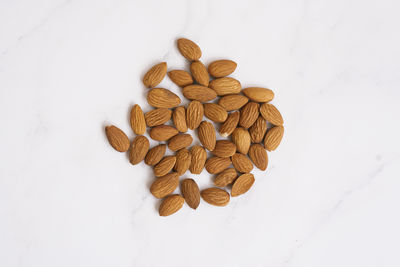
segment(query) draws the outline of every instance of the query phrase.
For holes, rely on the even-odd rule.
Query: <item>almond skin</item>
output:
[[[272,151],[276,149],[279,145],[282,139],[284,132],[284,127],[282,126],[275,126],[268,130],[264,140],[264,144],[265,148],[269,151]]]
[[[259,116],[259,104],[254,102],[248,102],[241,110],[241,114],[239,122],[239,125],[247,129],[248,128],[251,126],[252,126]]]
[[[162,177],[156,179],[152,184],[150,188],[150,192],[157,198],[162,198],[170,194],[178,187],[179,183],[179,177],[177,173],[170,173]]]
[[[226,120],[221,126],[219,132],[222,137],[227,137],[232,134],[232,133],[236,128],[238,124],[240,116],[240,114],[239,110],[228,115],[227,119]]]
[[[238,94],[241,90],[241,85],[239,81],[233,78],[229,77],[225,77],[223,78],[219,78],[214,80],[210,82],[209,87],[211,88],[220,96],[232,94]]]
[[[139,135],[143,135],[145,133],[146,129],[146,124],[144,115],[142,110],[140,106],[136,104],[132,107],[130,115],[130,123],[131,127],[135,134]]]
[[[195,100],[195,101],[190,102],[187,108],[186,113],[186,121],[189,129],[196,130],[194,129],[198,128],[203,118],[204,112],[204,108],[202,104],[198,101]]]
[[[170,120],[172,112],[171,110],[164,108],[160,108],[149,111],[145,115],[145,119],[147,126],[151,127],[161,125]]]
[[[215,156],[220,157],[229,157],[233,156],[236,152],[236,145],[230,141],[228,140],[220,140],[216,142],[215,148],[212,152]]]
[[[238,172],[245,173],[249,173],[253,168],[253,166],[249,158],[245,155],[240,153],[237,153],[231,157],[233,166]]]
[[[187,72],[183,70],[174,70],[169,72],[168,71],[168,75],[171,80],[177,85],[180,87],[184,87],[188,85],[193,84],[193,79],[191,75]]]
[[[237,151],[244,154],[247,154],[251,143],[251,140],[249,132],[245,129],[241,127],[239,127],[234,130],[232,134],[232,139],[233,143],[235,143]]]
[[[130,143],[129,139],[125,133],[117,127],[112,125],[113,126],[106,126],[105,129],[106,135],[109,142],[112,147],[116,150],[120,152],[125,152],[129,149],[130,145]]]
[[[207,70],[203,63],[199,61],[194,61],[196,62],[192,62],[190,68],[192,74],[194,78],[200,85],[207,86],[209,85],[209,82],[210,78]]]
[[[251,88],[246,88],[242,91],[244,95],[245,95],[251,100],[257,102],[267,102],[271,101],[274,97],[274,94],[272,90],[266,88],[256,87],[249,87]]]
[[[226,191],[219,188],[207,188],[209,189],[202,190],[201,193],[201,197],[208,203],[215,206],[225,206],[229,203],[230,197],[228,193]]]
[[[203,121],[200,125],[198,129],[198,136],[200,141],[205,148],[210,151],[213,151],[216,143],[216,134],[215,129],[212,123],[205,121]]]
[[[228,168],[216,176],[215,180],[214,181],[214,185],[218,187],[225,187],[233,182],[237,177],[237,173],[235,169],[233,168]]]
[[[177,42],[178,49],[182,55],[183,56],[188,60],[190,61],[194,61],[199,60],[202,54],[200,47],[197,44],[190,40],[185,38],[179,38]]]
[[[283,119],[279,111],[274,105],[266,103],[265,103],[261,105],[260,110],[261,115],[269,122],[272,124],[276,126],[282,126],[283,124]]]
[[[158,163],[163,157],[166,151],[166,147],[168,147],[164,144],[159,144],[161,145],[156,146],[151,149],[150,149],[145,158],[145,163],[148,165],[152,166]]]
[[[196,182],[192,179],[184,179],[181,183],[181,191],[186,202],[192,209],[197,209],[200,203],[200,191],[198,186]]]
[[[193,100],[197,100],[201,102],[207,102],[212,100],[216,98],[217,96],[216,92],[213,90],[207,87],[200,85],[188,85],[183,88],[183,95],[188,99]]]
[[[131,148],[129,153],[129,157],[130,163],[134,165],[140,163],[145,157],[148,152],[150,144],[148,139],[145,136],[139,135],[132,142]]]
[[[208,70],[211,75],[217,78],[227,76],[234,72],[237,66],[237,63],[231,60],[218,60],[213,62],[208,66]]]
[[[153,140],[160,141],[165,141],[178,134],[178,129],[177,131],[174,127],[166,125],[160,125],[155,127],[150,130],[150,136]]]
[[[175,213],[182,208],[182,207],[184,203],[184,198],[181,196],[177,194],[169,196],[161,203],[161,204],[159,208],[159,215],[162,216],[167,216],[171,215]]]
[[[228,114],[226,110],[221,106],[217,104],[211,103],[205,103],[204,106],[204,115],[211,120],[215,122],[224,122],[227,118]]]
[[[208,172],[212,174],[216,174],[221,172],[228,168],[231,163],[231,162],[230,158],[212,157],[210,158],[208,158],[206,162],[205,167]]]
[[[174,156],[165,156],[159,163],[154,166],[154,173],[156,177],[160,177],[165,175],[169,173],[173,168],[175,165],[176,161],[176,157]]]
[[[207,158],[207,154],[203,147],[199,146],[200,145],[196,145],[192,147],[190,152],[192,157],[191,162],[189,169],[192,174],[199,174],[201,173],[203,169]]]
[[[242,107],[247,103],[248,103],[249,99],[245,96],[237,94],[231,94],[233,95],[228,95],[221,97],[218,103],[221,106],[226,110],[229,111],[240,109]]]
[[[176,108],[175,109],[172,115],[172,119],[174,124],[176,128],[179,132],[187,132],[188,129],[186,121],[186,112],[185,107],[181,106]]]
[[[144,75],[143,80],[144,85],[149,88],[157,86],[163,79],[165,77],[167,70],[167,64],[166,62],[162,62],[160,63],[155,65]]]
[[[191,155],[188,149],[184,148],[183,148],[176,153],[176,162],[174,168],[174,170],[179,174],[177,175],[182,175],[188,170],[191,163]]]
[[[192,136],[188,134],[178,134],[170,139],[168,143],[168,148],[173,151],[176,151],[186,147],[190,146],[193,140]]]
[[[268,157],[265,148],[260,144],[254,144],[250,146],[249,153],[248,153],[250,158],[256,167],[263,171],[266,170],[266,169],[268,165]]]
[[[255,122],[249,129],[251,140],[252,143],[261,143],[264,138],[267,128],[267,124],[265,119],[261,116],[259,116],[257,120]]]
[[[231,194],[232,197],[235,197],[245,193],[251,188],[255,181],[254,176],[253,174],[247,173],[245,174],[243,174],[237,178],[232,187]]]
[[[154,88],[149,91],[147,96],[147,100],[150,105],[157,108],[172,108],[178,106],[181,102],[180,98],[177,95],[170,91],[166,89],[162,88]]]

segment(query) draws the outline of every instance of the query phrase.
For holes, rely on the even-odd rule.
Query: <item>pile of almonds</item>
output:
[[[183,90],[183,95],[191,101],[187,107],[181,105],[181,99],[171,91],[163,88],[154,88],[163,80],[167,73],[167,62],[162,62],[152,67],[143,78],[144,85],[150,89],[147,96],[147,101],[154,109],[144,114],[140,106],[136,104],[131,111],[130,124],[136,136],[132,143],[123,131],[115,126],[107,126],[105,130],[109,142],[114,149],[120,152],[129,151],[129,162],[134,165],[144,160],[146,164],[152,166],[156,178],[149,191],[157,198],[164,199],[159,208],[159,215],[167,216],[177,212],[185,202],[194,210],[200,205],[200,196],[208,203],[217,206],[226,206],[230,200],[230,196],[235,197],[245,193],[251,188],[255,180],[252,173],[253,164],[261,170],[266,170],[268,162],[267,151],[274,151],[280,143],[284,132],[282,116],[276,107],[269,103],[274,97],[273,91],[267,88],[253,87],[242,89],[240,82],[234,78],[226,77],[235,71],[237,64],[230,60],[216,60],[207,67],[199,60],[202,54],[199,46],[190,40],[182,38],[177,41],[179,52],[191,62],[190,69],[191,74],[183,70],[173,70],[168,73],[169,78]],[[204,167],[211,174],[215,174],[214,187],[205,189],[200,192],[198,185],[193,179],[184,179],[181,183],[181,192],[183,196],[172,194],[179,185],[179,178],[188,170],[193,174],[200,174]],[[196,145],[189,148],[193,140],[192,136],[185,133],[189,129],[196,130],[202,146]],[[166,142],[150,148],[149,140],[143,135],[149,126],[149,134],[152,139],[161,142]],[[220,136],[231,139],[216,140],[216,123],[221,123],[218,129]],[[167,147],[174,152],[175,156],[165,156]],[[174,126],[164,125],[172,118]],[[230,194],[223,188],[232,185]],[[214,156],[207,158],[206,150],[210,151]],[[218,103],[208,103],[218,98]],[[202,119],[206,116],[212,123]]]

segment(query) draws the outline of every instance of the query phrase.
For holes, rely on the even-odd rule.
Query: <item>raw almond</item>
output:
[[[265,148],[260,144],[252,144],[249,150],[249,154],[248,152],[250,158],[256,167],[263,171],[266,170],[268,163],[268,157]]]
[[[211,103],[205,103],[204,106],[204,115],[211,120],[215,122],[224,122],[227,118],[228,114],[226,110],[221,106],[217,104]]]
[[[155,127],[150,130],[150,136],[153,140],[160,141],[165,141],[178,134],[178,129],[177,131],[174,127],[166,125],[160,125]]]
[[[185,38],[179,38],[177,42],[178,49],[182,55],[183,56],[187,59],[191,61],[195,61],[199,59],[201,57],[202,53],[200,48],[197,44],[190,40]]]
[[[176,153],[176,162],[174,168],[175,171],[180,175],[182,175],[188,170],[191,163],[191,155],[188,149],[184,148],[183,148]]]
[[[234,130],[232,134],[232,139],[233,143],[235,143],[237,151],[244,154],[247,154],[251,143],[251,140],[249,132],[245,129],[241,127],[239,127]]]
[[[210,88],[214,89],[216,93],[220,96],[239,93],[241,90],[241,85],[239,81],[233,78],[229,77],[225,77],[223,78],[219,78],[212,81],[209,83]]]
[[[206,162],[205,167],[208,172],[212,174],[216,174],[221,172],[228,168],[231,163],[231,162],[230,158],[212,157],[210,158],[208,158]]]
[[[178,187],[179,183],[179,177],[177,173],[170,173],[162,177],[156,179],[152,184],[150,188],[150,192],[157,198],[162,198],[170,194]]]
[[[192,62],[190,68],[192,74],[194,78],[200,85],[207,86],[209,85],[209,82],[210,78],[207,70],[203,63],[199,61],[194,61],[196,62]]]
[[[204,112],[204,108],[202,104],[198,101],[195,100],[195,101],[190,102],[187,108],[186,113],[186,120],[188,128],[194,130],[199,126],[203,118]]]
[[[132,107],[130,115],[130,123],[131,127],[135,134],[139,135],[143,135],[145,133],[146,129],[146,124],[143,112],[140,106],[136,104]]]
[[[248,102],[241,110],[241,114],[239,122],[239,125],[247,129],[248,128],[251,126],[252,126],[259,116],[259,104],[254,102]]]
[[[216,98],[217,95],[215,91],[207,87],[200,85],[188,85],[183,88],[183,95],[188,99],[193,100],[197,100],[201,102],[207,102]]]
[[[193,209],[197,209],[200,203],[200,191],[198,186],[196,182],[192,179],[184,179],[181,183],[181,191],[184,197],[187,204]]]
[[[245,174],[243,174],[237,178],[232,187],[231,194],[232,197],[235,197],[245,193],[251,188],[255,181],[254,176],[253,174],[247,173]]]
[[[267,128],[267,124],[265,119],[261,116],[259,116],[255,122],[249,129],[250,136],[253,143],[261,143],[265,135]]]
[[[233,168],[229,168],[218,174],[214,181],[214,185],[220,187],[224,187],[230,184],[236,179],[237,175],[237,173],[235,169]]]
[[[177,95],[170,91],[166,89],[162,88],[154,88],[149,91],[147,96],[147,100],[150,105],[157,108],[172,108],[178,106],[181,102],[180,98]]]
[[[185,107],[181,106],[176,108],[175,109],[172,115],[173,122],[176,128],[179,132],[187,132],[188,129],[186,121],[186,114]]]
[[[233,166],[234,166],[237,171],[243,173],[249,173],[253,168],[253,166],[249,158],[245,155],[240,153],[236,153],[231,157]]]
[[[227,76],[234,72],[237,66],[237,63],[231,60],[218,60],[213,62],[208,66],[208,70],[211,75],[217,78]]]
[[[220,105],[226,109],[228,111],[236,110],[239,109],[245,105],[249,100],[246,96],[241,95],[237,94],[231,94],[233,95],[228,95],[221,97],[218,103]]]
[[[189,169],[192,174],[199,174],[201,173],[203,169],[207,158],[207,154],[203,147],[199,146],[200,145],[196,145],[192,147],[190,152],[192,157],[191,162]]]
[[[148,152],[150,146],[149,141],[145,136],[139,135],[132,142],[131,148],[129,153],[129,157],[130,163],[134,165],[140,163],[145,157]]]
[[[145,158],[145,163],[148,165],[152,166],[158,163],[163,157],[166,151],[166,146],[165,144],[161,144],[157,146],[156,146],[151,149],[150,149]]]
[[[147,126],[151,127],[161,125],[170,120],[172,112],[171,110],[164,108],[160,108],[149,111],[145,114],[145,118]]]
[[[226,192],[226,191],[219,188],[207,188],[209,189],[202,190],[201,193],[201,197],[208,203],[212,205],[219,206],[226,206],[229,202],[230,198],[229,193]]]
[[[202,121],[198,129],[198,135],[199,139],[202,144],[207,150],[211,151],[214,149],[216,142],[216,136],[215,129],[212,123],[206,121]]]
[[[169,173],[173,168],[175,166],[176,158],[175,156],[165,156],[159,163],[154,166],[154,173],[156,177],[160,177],[165,175]]]
[[[168,143],[168,148],[173,151],[176,151],[186,147],[190,146],[193,140],[192,136],[188,134],[178,134],[170,139]]]
[[[175,213],[182,208],[182,207],[184,203],[184,198],[181,196],[177,194],[173,195],[171,195],[166,198],[161,204],[159,208],[159,215],[162,216],[167,216],[171,215]]]
[[[181,87],[187,86],[188,85],[193,84],[193,79],[191,75],[187,72],[183,70],[174,70],[169,72],[168,71],[168,75],[171,80],[177,85]]]
[[[251,87],[243,89],[243,95],[244,93],[247,97],[253,101],[258,102],[267,102],[271,101],[274,97],[274,94],[272,90],[266,88],[256,87]]]
[[[269,151],[272,151],[276,149],[279,145],[282,139],[284,132],[284,127],[282,126],[275,126],[268,130],[264,140],[264,144],[265,148]]]
[[[227,137],[232,134],[232,133],[236,128],[238,124],[240,116],[240,114],[239,110],[228,115],[227,119],[226,120],[222,125],[220,128],[219,132],[222,137]]]
[[[112,147],[116,150],[120,152],[125,152],[129,149],[130,145],[130,143],[129,139],[125,133],[121,130],[115,126],[111,125],[113,126],[106,126],[105,129],[106,135],[109,142]]]
[[[278,126],[282,126],[283,124],[283,119],[279,111],[274,105],[266,103],[263,103],[260,108],[260,112],[265,119],[272,124]]]
[[[144,75],[143,80],[144,85],[149,88],[157,86],[163,79],[165,77],[167,70],[167,64],[166,62],[162,62],[160,63],[155,65]]]
[[[212,152],[215,156],[220,157],[229,157],[233,156],[236,152],[236,145],[230,141],[228,140],[220,140],[216,142],[215,148]]]

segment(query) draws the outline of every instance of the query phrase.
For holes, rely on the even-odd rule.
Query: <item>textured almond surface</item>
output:
[[[125,133],[121,130],[115,126],[106,126],[105,129],[106,135],[109,142],[112,147],[116,150],[120,152],[125,152],[129,149],[130,145],[130,143],[129,139]]]
[[[252,144],[250,147],[248,155],[256,167],[263,171],[266,170],[268,163],[268,157],[265,148],[260,144]]]
[[[176,153],[176,162],[174,168],[175,171],[180,175],[184,174],[189,168],[189,167],[191,163],[191,155],[188,149],[184,148],[183,148]]]
[[[144,85],[149,88],[157,86],[163,79],[165,77],[167,70],[167,64],[166,62],[162,62],[156,65],[155,65],[144,75],[143,80]]]
[[[208,86],[209,84],[210,77],[209,76],[207,69],[202,62],[198,61],[194,61],[196,62],[192,62],[190,68],[192,74],[197,83],[204,86]]]
[[[172,108],[178,106],[181,102],[180,98],[177,95],[170,91],[166,89],[162,88],[154,88],[149,91],[147,96],[147,100],[150,105],[157,108]]]
[[[243,174],[237,178],[232,187],[231,194],[232,197],[238,196],[245,193],[251,188],[254,183],[255,179],[253,174],[247,173],[248,174]]]
[[[152,166],[158,163],[163,157],[166,151],[166,147],[168,147],[164,144],[160,144],[150,149],[145,158],[145,163],[148,165]]]
[[[227,76],[234,72],[237,66],[237,63],[231,60],[218,60],[213,62],[208,66],[208,70],[211,75],[217,78]]]
[[[231,112],[233,113],[229,114],[226,120],[221,126],[219,130],[220,135],[223,137],[227,137],[232,134],[232,133],[236,128],[238,124],[240,116],[240,112],[238,111],[234,112]]]
[[[274,97],[274,94],[272,90],[266,88],[256,87],[249,87],[251,88],[246,88],[242,90],[243,94],[253,101],[258,102],[267,102],[271,101]]]
[[[171,110],[164,108],[160,108],[149,111],[145,115],[145,119],[147,126],[151,127],[161,125],[170,120],[172,112]]]
[[[178,130],[171,126],[165,125],[161,125],[155,127],[150,130],[150,136],[153,140],[160,141],[165,141],[178,134]]]
[[[182,208],[182,207],[184,203],[184,198],[181,196],[176,194],[174,195],[168,196],[161,204],[159,208],[159,215],[162,216],[167,216],[171,215],[175,213]]]
[[[176,151],[186,147],[190,146],[193,140],[192,136],[188,134],[178,134],[170,139],[168,143],[168,148],[173,151]]]
[[[198,129],[198,135],[199,139],[202,144],[207,150],[211,151],[214,149],[216,142],[216,134],[214,126],[212,123],[205,121],[203,121],[200,125]]]
[[[236,154],[232,156],[232,163],[235,169],[239,172],[244,173],[248,173],[253,169],[253,165],[250,160],[246,155],[240,153],[236,153]]]
[[[183,70],[173,70],[169,72],[168,71],[168,75],[171,80],[177,85],[181,87],[187,86],[188,85],[193,84],[193,79],[191,75],[187,72]]]
[[[207,87],[200,85],[188,85],[183,88],[183,95],[188,99],[193,100],[197,100],[201,102],[207,102],[212,100],[216,98],[217,96],[216,92],[213,90]]]
[[[267,128],[267,123],[265,119],[261,116],[259,116],[255,122],[249,129],[250,136],[251,138],[251,142],[256,143],[261,143],[264,138]]]
[[[228,168],[216,176],[216,177],[214,181],[214,185],[220,187],[224,187],[232,183],[237,177],[237,171],[233,168]]]
[[[232,142],[228,140],[220,140],[216,142],[215,148],[212,152],[215,156],[220,157],[229,157],[233,156],[236,152],[236,145]]]
[[[239,127],[234,130],[232,134],[232,141],[235,143],[237,151],[244,154],[247,154],[251,143],[251,140],[249,132],[245,129],[241,127]]]
[[[233,94],[231,95],[227,95],[220,98],[218,104],[223,107],[228,111],[236,110],[241,108],[242,107],[247,103],[248,103],[249,99],[245,96],[237,94]]]
[[[210,158],[208,158],[206,162],[205,167],[208,172],[212,174],[216,174],[221,172],[228,168],[231,164],[231,162],[230,158],[212,157]]]
[[[217,104],[213,103],[205,103],[204,106],[204,115],[211,120],[215,122],[224,122],[227,118],[228,114],[226,110],[221,106]]]
[[[199,127],[200,124],[203,118],[204,112],[204,108],[202,104],[198,101],[195,100],[195,101],[190,102],[187,108],[186,113],[186,120],[188,128],[193,130]]]
[[[192,147],[190,151],[192,157],[190,166],[189,168],[191,173],[194,174],[200,174],[204,168],[207,157],[207,154],[204,148],[198,145],[196,145]]]
[[[160,177],[165,175],[169,173],[173,168],[175,166],[176,158],[175,156],[165,156],[159,163],[154,166],[154,173],[156,177]]]
[[[139,135],[132,142],[131,148],[129,154],[129,159],[131,164],[135,165],[144,160],[145,157],[148,152],[150,144],[148,139],[145,136]]]
[[[197,60],[201,57],[202,53],[200,48],[197,44],[190,40],[185,38],[179,38],[177,42],[178,49],[182,55],[183,56],[187,59],[191,61],[193,61]]]
[[[259,116],[259,104],[254,102],[249,102],[241,109],[240,116],[239,125],[247,129],[248,128],[251,126],[252,126]]]
[[[241,90],[241,85],[239,81],[233,78],[229,77],[226,77],[222,78],[216,79],[210,82],[209,87],[215,90],[216,93],[220,96],[239,93]]]
[[[145,133],[146,129],[146,124],[144,115],[142,110],[140,106],[136,104],[132,107],[130,115],[130,123],[131,127],[135,134],[139,135],[143,135]]]
[[[229,203],[230,197],[229,193],[226,192],[226,191],[219,188],[207,188],[209,189],[202,190],[201,193],[201,197],[208,203],[212,205],[219,206],[225,206]]]
[[[187,132],[188,129],[186,121],[186,112],[185,107],[181,106],[174,109],[172,117],[174,125],[179,132]]]
[[[265,119],[269,122],[274,125],[279,126],[283,125],[283,119],[279,111],[274,105],[266,103],[263,103],[260,108],[260,112]]]
[[[198,186],[196,182],[192,179],[184,179],[181,183],[181,191],[184,197],[187,204],[193,209],[197,209],[200,203],[200,191]]]
[[[282,139],[284,132],[284,127],[282,126],[276,126],[270,129],[269,129],[266,135],[264,141],[264,145],[265,147],[268,151],[272,151],[276,149],[279,145]]]
[[[157,198],[162,198],[170,194],[178,187],[179,183],[179,177],[177,173],[170,173],[162,177],[157,178],[152,184],[150,188],[150,192]]]

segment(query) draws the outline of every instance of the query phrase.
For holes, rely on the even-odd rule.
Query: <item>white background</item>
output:
[[[0,267],[124,266],[279,266],[309,267],[358,266],[399,266],[400,139],[400,74],[399,1],[376,0],[190,1],[66,0],[0,0]],[[112,150],[105,137],[104,126],[113,123],[133,137],[128,121],[130,107],[138,102],[146,112],[150,109],[145,100],[146,90],[140,81],[145,71],[155,62],[168,61],[169,70],[187,68],[187,63],[177,51],[175,40],[180,37],[192,38],[203,50],[202,61],[206,64],[218,58],[231,58],[239,64],[233,76],[240,80],[243,86],[259,85],[273,89],[276,94],[274,104],[281,110],[285,120],[285,137],[278,151],[269,154],[269,166],[266,172],[255,172],[256,183],[248,194],[234,198],[226,208],[213,207],[203,202],[195,212],[186,205],[175,215],[165,218],[157,216],[159,201],[150,195],[148,188],[153,179],[151,169],[143,164],[131,166],[125,155]],[[205,172],[199,176],[185,174],[197,180],[202,188],[211,186],[212,176]],[[161,85],[180,94],[179,90],[167,77]]]

